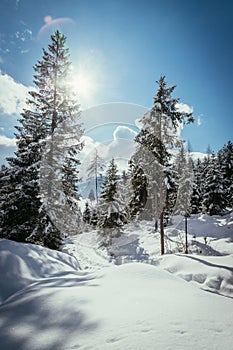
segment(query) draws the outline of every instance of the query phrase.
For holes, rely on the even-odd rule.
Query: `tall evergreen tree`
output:
[[[223,147],[218,153],[218,161],[221,171],[222,174],[225,180],[224,183],[224,189],[226,196],[226,205],[232,208],[233,208],[233,144],[231,141],[227,141],[229,142],[225,145]]]
[[[183,215],[185,219],[185,253],[188,254],[188,230],[187,221],[190,214],[191,208],[191,201],[193,189],[194,172],[193,171],[193,163],[191,158],[189,154],[185,154],[183,145],[182,144],[180,152],[177,158],[177,163],[178,183],[178,187],[175,206],[174,209],[174,213]]]
[[[226,199],[225,195],[224,184],[225,180],[221,171],[220,166],[216,157],[213,154],[206,164],[205,175],[205,181],[203,185],[203,196],[202,207],[203,212],[212,215],[222,215],[226,206]]]
[[[98,223],[98,216],[97,209],[95,208],[93,208],[91,218],[91,223],[90,221],[91,225],[94,225],[92,226],[96,227]]]
[[[2,225],[1,237],[24,242],[29,241],[45,245],[51,248],[59,249],[62,234],[56,220],[58,215],[54,213],[56,207],[61,207],[64,201],[65,194],[70,201],[75,194],[74,188],[76,180],[75,166],[75,154],[83,147],[79,140],[82,133],[80,125],[75,118],[79,116],[79,106],[70,91],[67,80],[70,66],[69,57],[69,51],[65,46],[66,38],[57,30],[52,37],[47,51],[43,48],[43,57],[34,67],[35,72],[34,79],[36,89],[29,92],[29,97],[27,101],[28,107],[21,115],[20,125],[16,127],[17,150],[14,157],[8,159],[10,166],[10,177],[7,197],[3,204],[4,218]],[[70,138],[70,125],[72,125],[72,132],[76,138],[75,145],[71,139],[75,137]]]
[[[104,244],[108,245],[111,244],[113,236],[118,236],[122,233],[121,230],[122,227],[127,220],[127,214],[125,210],[125,206],[117,194],[118,180],[117,171],[117,167],[113,158],[109,164],[105,178],[105,179],[102,185],[102,189],[99,202],[98,208],[98,212],[99,216],[98,225],[100,232],[104,237]]]
[[[161,254],[164,254],[164,214],[169,205],[169,192],[172,187],[174,182],[172,174],[170,161],[171,157],[171,148],[179,146],[179,141],[177,137],[177,131],[182,123],[186,122],[192,122],[193,118],[191,113],[187,113],[179,110],[178,105],[179,98],[172,98],[171,94],[172,94],[176,86],[168,87],[164,76],[161,76],[158,82],[158,89],[154,98],[154,104],[150,111],[144,115],[141,121],[142,125],[142,129],[135,139],[139,146],[137,150],[139,157],[139,161],[148,178],[149,190],[152,194],[155,222],[159,219],[160,223],[161,249]]]
[[[196,214],[201,213],[202,209],[203,193],[203,186],[204,182],[203,175],[203,165],[200,159],[199,158],[195,164],[194,162],[194,173],[193,188],[193,192],[191,198],[191,214]]]
[[[130,199],[129,201],[130,195],[130,180],[129,175],[125,172],[127,171],[123,170],[122,175],[119,177],[117,185],[117,191],[116,196],[120,199],[118,200],[124,204],[125,212],[126,212],[128,217],[129,217],[129,205]]]
[[[91,222],[91,217],[92,215],[90,207],[87,201],[85,204],[85,209],[83,213],[83,221],[88,224],[92,223]]]
[[[103,171],[105,166],[104,161],[98,154],[98,152],[96,148],[94,151],[94,154],[90,162],[90,164],[87,170],[88,174],[88,180],[92,180],[94,177],[95,183],[95,197],[98,204],[98,176],[102,176]]]
[[[131,185],[131,193],[129,193],[129,214],[132,219],[137,218],[145,208],[146,205],[148,200],[147,187],[147,179],[145,174],[140,164],[137,164],[137,160],[133,156],[129,162],[130,172],[131,173],[129,173]]]

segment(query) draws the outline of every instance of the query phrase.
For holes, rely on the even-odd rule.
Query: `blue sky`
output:
[[[82,109],[105,103],[120,102],[141,105],[148,108],[152,106],[157,86],[155,82],[161,75],[166,75],[168,85],[177,85],[173,95],[194,109],[195,124],[184,128],[183,137],[190,141],[194,151],[204,152],[209,144],[215,152],[233,137],[232,108],[233,52],[233,5],[232,1],[198,0],[143,0],[39,0],[1,0],[0,9],[1,16],[0,29],[0,141],[2,155],[10,154],[13,149],[13,129],[23,104],[27,88],[33,85],[33,66],[42,56],[42,47],[47,47],[51,33],[58,28],[67,35],[67,45],[70,49],[74,70],[74,86],[79,90]],[[109,122],[118,122],[110,117]],[[130,122],[125,118],[122,122]]]

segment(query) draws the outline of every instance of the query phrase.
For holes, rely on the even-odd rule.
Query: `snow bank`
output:
[[[13,241],[5,240],[0,240],[0,274],[1,278],[0,299],[0,304],[7,298],[16,292],[26,287],[26,286],[39,279],[54,276],[66,271],[75,271],[79,269],[79,265],[77,259],[61,252],[55,251],[31,244],[20,244]]]
[[[160,257],[160,245],[159,234],[154,232],[152,223],[145,222],[127,227],[124,238],[114,241],[114,246],[109,251],[99,248],[99,238],[94,231],[67,238],[64,243],[64,253],[29,244],[22,244],[0,239],[0,278],[1,282],[0,295],[1,300],[0,311],[0,347],[5,350],[72,350],[76,349],[109,350],[142,350],[146,349],[181,350],[220,350],[232,350],[233,280],[233,249],[232,220],[230,216],[210,218],[206,216],[195,216],[189,220],[189,228],[195,230],[196,239],[204,254],[171,254]],[[176,247],[176,240],[182,231],[183,222],[178,220],[173,226],[166,229],[170,246]],[[204,247],[202,242],[206,235],[209,243]],[[131,260],[130,264],[123,263]],[[193,233],[189,233],[190,240]],[[216,256],[207,256],[212,253]],[[123,264],[117,266],[113,263]]]
[[[65,267],[66,273],[60,273],[59,278],[53,276],[40,279],[14,294],[3,303],[0,308],[0,338],[1,348],[5,350],[69,350],[73,349],[112,350],[141,350],[148,349],[179,350],[184,349],[188,350],[199,349],[208,350],[221,349],[224,343],[224,350],[232,350],[232,324],[233,304],[231,299],[222,297],[202,291],[181,279],[157,267],[141,263],[135,263],[118,266],[110,266],[92,274],[77,272],[76,278],[71,270],[67,272],[66,258],[58,253],[55,259],[52,252],[53,258],[51,262]],[[21,250],[21,244],[10,245],[11,252],[18,256],[18,249]],[[38,254],[31,259],[32,270],[36,271]],[[38,247],[26,245],[27,254],[33,253]],[[27,255],[25,255],[23,270],[28,265],[28,275],[33,275],[27,262]],[[46,249],[40,248],[37,252],[49,256]]]
[[[177,255],[168,255],[161,258],[157,260],[158,266],[183,279],[189,282],[195,282],[204,290],[219,294],[233,298],[233,255],[228,256],[216,257],[206,257],[190,255],[183,255],[179,254]]]

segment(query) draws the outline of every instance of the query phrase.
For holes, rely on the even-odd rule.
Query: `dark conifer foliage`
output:
[[[221,171],[220,165],[218,162],[216,157],[213,155],[209,158],[204,170],[205,176],[205,180],[203,183],[203,192],[202,211],[210,215],[222,215],[226,206],[226,198],[225,194],[224,185],[225,180]]]
[[[195,164],[194,162],[194,167],[193,172],[194,170],[193,187],[193,192],[191,198],[191,213],[193,214],[197,214],[201,212],[202,211],[203,191],[203,165],[200,159],[199,158]]]
[[[129,214],[131,218],[135,218],[139,216],[139,215],[145,208],[148,200],[147,185],[147,180],[146,176],[143,171],[142,167],[136,163],[135,164],[133,157],[129,162],[130,172],[131,190],[131,194],[129,204]]]
[[[96,227],[98,223],[98,214],[96,208],[93,208],[91,218],[91,222],[90,222],[92,226]]]
[[[110,162],[107,171],[102,187],[98,208],[98,225],[100,232],[104,237],[105,242],[103,243],[107,245],[111,243],[113,237],[121,235],[122,231],[121,229],[127,221],[127,214],[125,209],[125,205],[117,195],[118,187],[118,182],[117,167],[114,158]]]
[[[83,221],[88,224],[92,223],[91,222],[92,215],[90,207],[87,201],[85,204],[85,209],[83,213]]]
[[[231,141],[227,141],[229,142],[225,145],[223,147],[218,153],[218,162],[220,166],[221,172],[224,179],[225,180],[223,184],[226,197],[227,206],[233,208],[233,144]]]

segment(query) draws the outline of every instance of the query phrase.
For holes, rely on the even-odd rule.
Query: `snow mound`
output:
[[[187,255],[178,254],[174,255],[169,255],[159,258],[157,262],[158,266],[179,277],[189,282],[195,282],[204,290],[225,296],[233,298],[233,255],[217,257],[196,256],[192,255]]]
[[[58,275],[62,272],[74,272],[79,270],[79,264],[76,258],[66,254],[56,251],[55,251],[31,244],[22,244],[7,240],[0,240],[0,274],[2,283],[1,281],[0,298],[0,303],[16,292],[24,288],[39,279]]]
[[[215,260],[197,261],[183,255],[165,256],[158,260],[157,266],[135,262],[118,266],[109,263],[106,267],[107,260],[91,250],[90,246],[83,245],[82,264],[104,264],[101,269],[81,271],[76,258],[60,252],[56,252],[42,247],[3,240],[0,242],[1,270],[1,292],[2,300],[8,295],[0,307],[0,338],[1,348],[5,350],[65,350],[80,349],[105,350],[160,349],[167,350],[220,349],[224,343],[224,350],[232,350],[232,324],[233,304],[231,298],[224,298],[213,293],[207,293],[192,283],[188,283],[180,278],[179,273],[197,275],[202,273],[210,276],[220,269],[228,270],[232,256],[221,258],[222,267],[216,266]],[[197,282],[203,281],[200,274]],[[87,234],[86,239],[92,239]],[[84,255],[88,255],[88,262]]]

